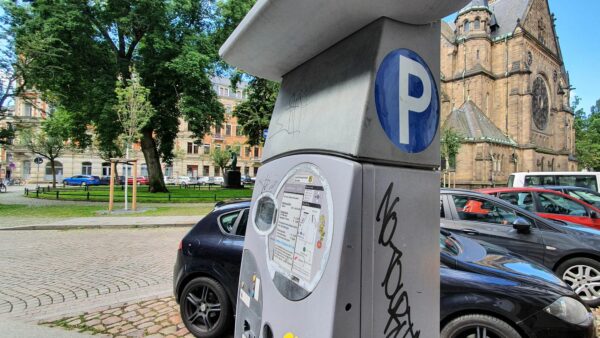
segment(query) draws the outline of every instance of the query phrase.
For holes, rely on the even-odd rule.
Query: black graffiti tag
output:
[[[411,311],[408,294],[404,287],[402,280],[402,260],[403,253],[392,241],[398,224],[398,220],[395,208],[400,199],[396,196],[390,204],[393,187],[393,183],[390,183],[384,195],[377,212],[376,221],[382,223],[381,231],[379,235],[378,243],[392,250],[392,255],[383,281],[381,285],[389,302],[387,311],[389,316],[384,332],[387,337],[407,337],[418,338],[420,335],[420,330],[415,331],[414,324],[411,319]]]

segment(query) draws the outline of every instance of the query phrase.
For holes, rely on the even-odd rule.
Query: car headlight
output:
[[[556,317],[573,324],[580,324],[586,321],[590,318],[590,314],[585,306],[579,301],[573,298],[567,297],[561,297],[551,304],[544,309],[548,313]]]

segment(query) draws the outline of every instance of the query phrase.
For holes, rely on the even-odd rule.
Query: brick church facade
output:
[[[441,82],[442,128],[450,128],[461,134],[464,140],[455,161],[456,186],[477,187],[506,184],[509,174],[519,171],[577,171],[574,142],[573,113],[570,107],[570,86],[568,73],[565,68],[554,23],[554,15],[550,12],[548,0],[474,0],[459,12],[454,23],[443,23],[441,39]]]

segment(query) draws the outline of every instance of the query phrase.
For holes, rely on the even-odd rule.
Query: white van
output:
[[[522,172],[510,174],[508,181],[508,187],[546,186],[573,186],[589,188],[595,191],[599,191],[598,182],[600,182],[600,173],[596,172]]]

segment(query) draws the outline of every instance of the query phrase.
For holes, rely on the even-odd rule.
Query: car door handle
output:
[[[461,229],[462,232],[467,234],[470,235],[477,235],[481,234],[476,230],[472,229]]]

